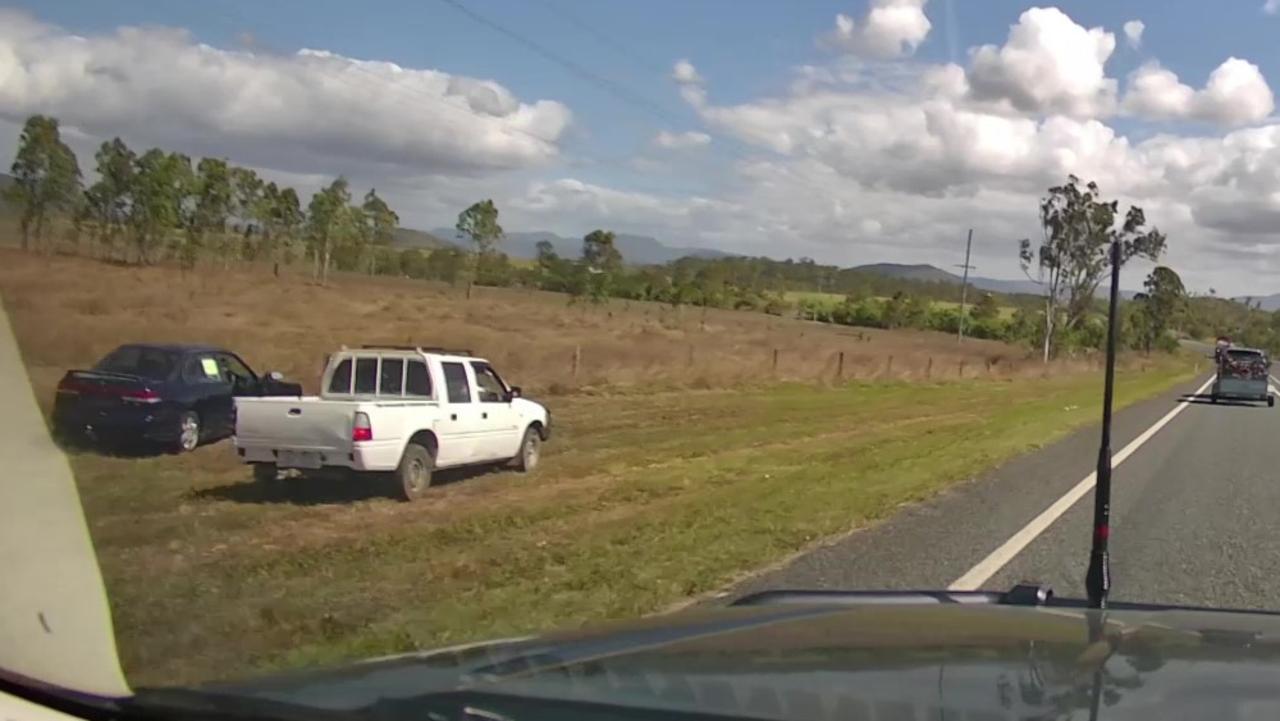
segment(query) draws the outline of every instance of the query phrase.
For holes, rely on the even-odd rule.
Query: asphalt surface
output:
[[[1206,382],[1207,374],[1154,399],[1128,407],[1114,417],[1112,450],[1118,451],[1182,402],[1187,406],[1114,470],[1111,525],[1112,599],[1243,608],[1280,608],[1280,409],[1260,404],[1216,405],[1186,396]],[[1096,424],[1052,445],[1010,461],[985,476],[956,486],[950,491],[748,581],[731,591],[729,598],[765,589],[944,589],[966,573],[1094,470],[1099,447]],[[1003,590],[1023,580],[1048,583],[1058,595],[1083,597],[1092,523],[1093,491],[1088,492],[980,587]]]

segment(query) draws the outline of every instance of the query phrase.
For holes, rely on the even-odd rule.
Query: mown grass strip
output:
[[[240,675],[259,669],[303,665],[649,613],[689,596],[718,588],[743,573],[829,537],[889,515],[903,503],[917,500],[1096,419],[1099,382],[1095,375],[1027,381],[921,385],[784,386],[737,392],[720,391],[627,398],[624,424],[603,399],[569,399],[557,408],[558,434],[544,469],[530,477],[505,474],[442,489],[439,505],[409,506],[383,500],[314,508],[212,501],[190,495],[191,477],[172,474],[162,459],[87,470],[96,481],[123,484],[91,495],[90,518],[101,512],[112,521],[95,524],[127,669],[136,682],[171,682]],[[1123,375],[1116,396],[1120,406],[1157,393],[1189,375],[1181,366]],[[130,496],[152,494],[130,527]]]

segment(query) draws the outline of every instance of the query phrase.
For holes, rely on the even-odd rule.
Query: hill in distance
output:
[[[428,232],[409,228],[397,227],[393,233],[392,245],[401,248],[414,248],[433,249],[450,246],[450,242]]]
[[[1232,298],[1231,300],[1244,303],[1252,304],[1256,304],[1260,303],[1262,310],[1269,311],[1275,311],[1280,310],[1280,294],[1272,294],[1265,296],[1243,296]]]
[[[878,263],[856,266],[852,270],[872,273],[888,277],[909,280],[945,283],[959,285],[963,282],[963,277],[928,264],[915,264]],[[1028,294],[1039,295],[1042,291],[1039,285],[1029,280],[1005,280],[973,276],[968,279],[971,286],[983,290],[1008,294]]]

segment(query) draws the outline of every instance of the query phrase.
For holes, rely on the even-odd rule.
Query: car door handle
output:
[[[451,415],[450,417],[452,421],[456,421],[457,419],[457,414],[456,413]]]
[[[293,416],[297,416],[301,415],[301,408],[292,408],[288,410],[288,415]]]
[[[482,419],[487,419],[487,412],[483,412],[482,415]]]

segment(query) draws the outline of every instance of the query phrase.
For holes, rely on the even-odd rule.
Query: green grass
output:
[[[811,291],[787,291],[782,294],[785,300],[792,303],[797,303],[803,301],[813,301],[829,307],[833,307],[842,303],[845,299],[845,295],[836,293],[832,293]]]
[[[824,539],[865,525],[1096,419],[1100,378],[1093,374],[1045,379],[938,384],[855,384],[836,388],[792,385],[746,390],[566,397],[553,403],[557,430],[538,473],[492,473],[441,486],[422,502],[406,505],[389,499],[340,500],[359,485],[299,480],[285,497],[264,496],[224,446],[204,449],[188,457],[131,460],[80,455],[72,458],[106,577],[125,666],[134,683],[190,682],[652,613],[691,596],[722,588],[744,574]],[[1126,372],[1117,386],[1120,405],[1156,394],[1189,375],[1189,368],[1171,363],[1145,372]]]

